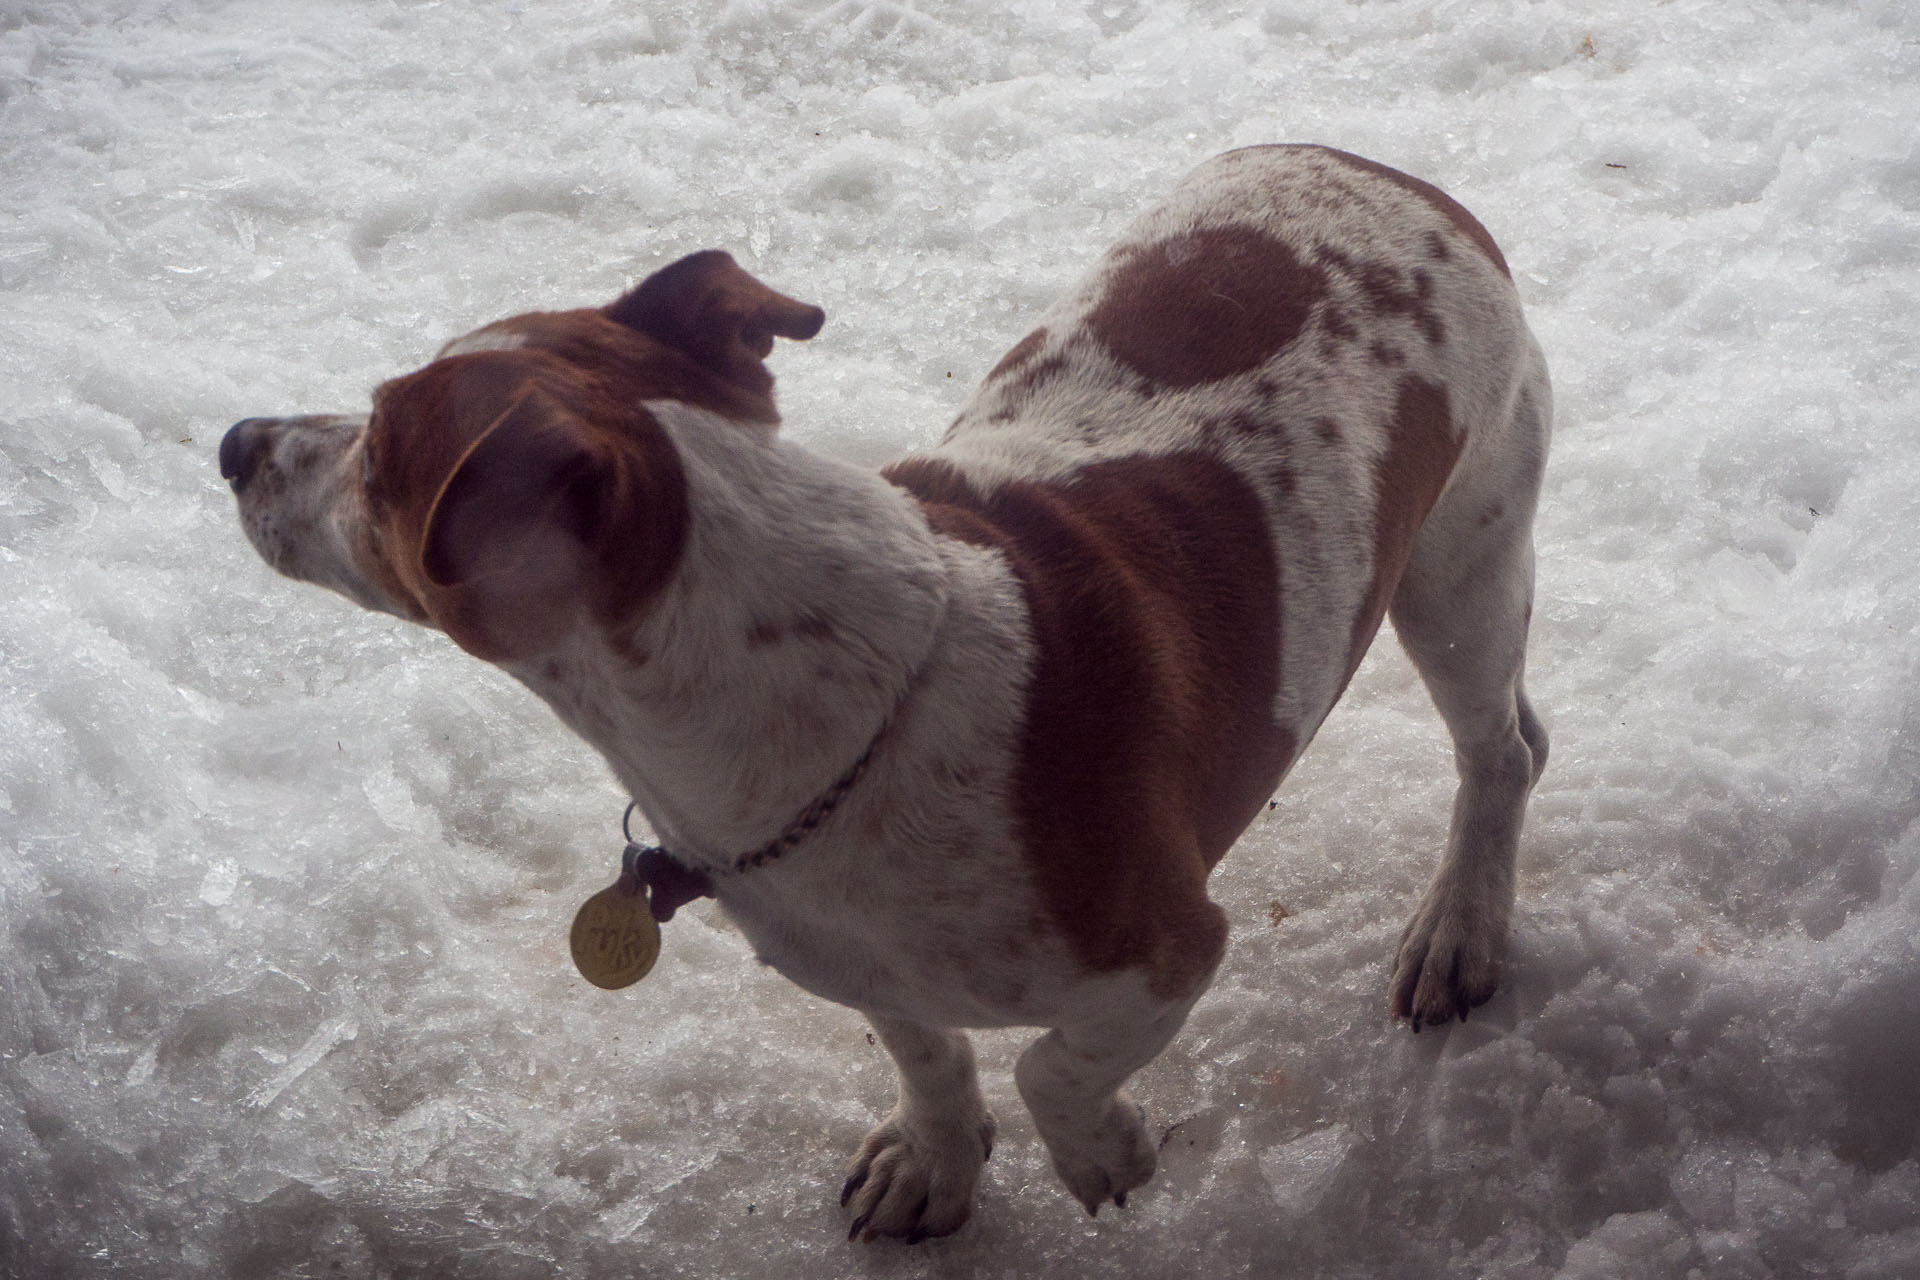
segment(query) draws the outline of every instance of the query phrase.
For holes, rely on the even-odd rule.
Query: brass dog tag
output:
[[[660,951],[660,932],[651,912],[647,890],[637,877],[624,870],[617,882],[589,898],[577,912],[570,931],[570,946],[575,965],[586,980],[602,989],[617,990],[636,983],[651,970]]]

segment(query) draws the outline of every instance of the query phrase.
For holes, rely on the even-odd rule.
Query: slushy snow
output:
[[[1444,1277],[1920,1277],[1920,163],[1920,10],[1894,0],[1841,3],[1055,0],[412,3],[408,0],[17,0],[0,11],[0,1272],[8,1276]],[[922,1247],[846,1244],[840,1165],[891,1100],[891,1068],[858,1019],[765,971],[709,903],[674,920],[656,973],[619,995],[585,986],[564,948],[572,910],[614,875],[623,800],[603,766],[522,689],[433,635],[275,577],[244,543],[213,452],[236,417],[362,407],[371,388],[473,326],[515,311],[598,304],[674,256],[714,245],[830,315],[821,337],[775,355],[787,432],[819,449],[873,464],[933,441],[971,386],[1135,213],[1215,151],[1277,140],[1328,142],[1438,182],[1485,221],[1507,254],[1557,383],[1529,685],[1555,743],[1524,837],[1517,932],[1504,991],[1465,1024],[1415,1038],[1386,1018],[1386,962],[1443,841],[1453,777],[1444,731],[1404,658],[1384,637],[1294,776],[1215,877],[1235,932],[1224,970],[1178,1040],[1135,1081],[1163,1148],[1155,1182],[1091,1222],[1056,1183],[1008,1075],[1026,1032],[980,1036],[986,1088],[1002,1129],[970,1226]]]

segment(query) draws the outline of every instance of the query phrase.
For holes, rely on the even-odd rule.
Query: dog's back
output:
[[[1024,829],[1065,901],[1092,866],[1134,882],[1136,892],[1104,899],[1119,913],[1131,902],[1181,900],[1164,849],[1182,847],[1211,867],[1262,805],[1353,675],[1459,462],[1474,453],[1463,529],[1436,535],[1434,558],[1468,557],[1501,520],[1524,536],[1545,442],[1547,383],[1501,253],[1479,222],[1436,188],[1360,158],[1314,146],[1244,148],[1210,160],[1140,220],[987,376],[934,451],[891,465],[887,475],[921,499],[937,529],[1003,551],[1026,583],[1037,651],[1022,775],[1050,782],[1024,809]],[[1157,946],[1144,920],[1107,919],[1101,903],[1068,918],[1068,928],[1136,954],[1099,956],[1106,965],[1136,961]],[[1191,932],[1210,933],[1198,901],[1177,916]],[[1208,955],[1192,938],[1169,954]]]

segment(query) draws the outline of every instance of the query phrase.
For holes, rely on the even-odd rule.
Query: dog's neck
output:
[[[558,655],[508,668],[605,756],[675,858],[713,872],[773,839],[862,755],[908,696],[913,679],[933,647],[949,599],[946,571],[925,521],[909,497],[872,472],[819,457],[763,428],[747,426],[676,403],[649,404],[678,450],[688,486],[690,522],[684,555],[673,580],[626,635],[610,635],[586,628]]]

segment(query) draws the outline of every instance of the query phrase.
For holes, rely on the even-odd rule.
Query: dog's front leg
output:
[[[1123,1207],[1129,1191],[1150,1181],[1157,1165],[1155,1148],[1146,1130],[1142,1109],[1120,1088],[1128,1077],[1160,1053],[1182,1026],[1193,1001],[1146,1010],[1136,1007],[1100,1020],[1061,1026],[1049,1031],[1023,1053],[1016,1067],[1016,1082],[1061,1180],[1092,1215],[1108,1200]]]
[[[890,1116],[868,1134],[850,1165],[841,1200],[855,1214],[848,1237],[902,1236],[910,1243],[955,1231],[969,1219],[978,1175],[990,1153],[996,1126],[979,1089],[971,1043],[961,1032],[870,1014],[869,1021],[894,1060],[899,1074],[898,1101]]]

